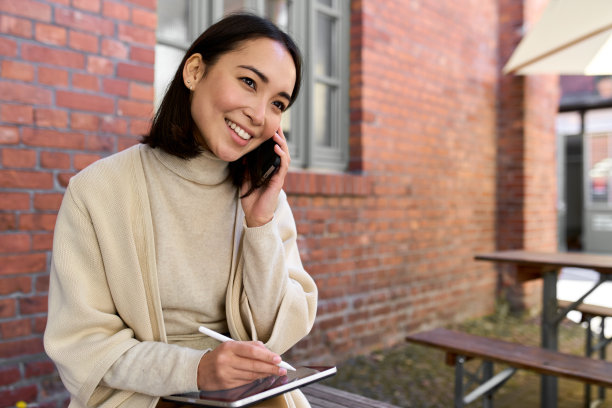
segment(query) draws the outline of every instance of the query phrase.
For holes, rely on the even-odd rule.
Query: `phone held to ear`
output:
[[[271,137],[255,149],[253,156],[256,161],[260,176],[257,186],[260,186],[277,171],[280,166],[281,160],[274,150],[276,143]]]

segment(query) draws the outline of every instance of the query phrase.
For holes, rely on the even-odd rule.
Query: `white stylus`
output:
[[[234,341],[233,339],[216,332],[203,326],[200,326],[199,329],[200,332],[209,336],[221,342]],[[287,363],[283,361],[282,361],[277,365],[280,367],[287,369],[287,370],[296,371],[296,369]]]

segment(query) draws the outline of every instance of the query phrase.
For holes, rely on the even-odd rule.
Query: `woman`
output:
[[[194,391],[232,388],[265,376],[286,374],[278,365],[282,354],[308,333],[314,323],[318,291],[311,277],[303,269],[296,244],[296,225],[282,188],[291,157],[280,126],[281,115],[296,99],[301,81],[301,56],[293,40],[268,21],[249,14],[233,14],[208,28],[187,52],[142,143],[90,165],[69,181],[55,227],[45,346],[71,396],[71,407],[156,407],[160,396]],[[280,167],[262,184],[258,145],[271,138],[275,142],[274,151],[280,158]],[[298,390],[270,401],[276,406],[309,406]],[[200,324],[239,341],[222,343],[197,332]]]

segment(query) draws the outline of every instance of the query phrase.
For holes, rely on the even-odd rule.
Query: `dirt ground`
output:
[[[403,407],[428,408],[448,408],[453,406],[454,367],[445,364],[445,354],[439,350],[414,344],[407,343],[388,349],[375,351],[369,355],[356,357],[338,364],[338,375],[324,381],[325,385],[331,386]],[[512,315],[500,309],[495,315],[468,321],[447,328],[538,346],[540,340],[539,317],[531,317],[524,315]],[[540,393],[540,375],[523,370],[518,370],[511,379],[495,393],[494,404],[495,408],[539,407]],[[582,355],[584,351],[585,329],[580,325],[570,321],[564,321],[560,330],[559,348],[563,352]],[[584,408],[584,383],[559,378],[559,386],[558,408]],[[612,408],[612,389],[607,389],[606,400],[598,408]],[[471,361],[465,364],[472,372],[478,367],[479,362]],[[508,367],[496,363],[495,373]],[[597,387],[592,387],[591,394],[593,398],[597,395]],[[483,406],[480,399],[469,406]],[[611,360],[609,352],[607,360]]]

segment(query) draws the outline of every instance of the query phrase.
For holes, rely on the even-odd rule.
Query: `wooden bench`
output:
[[[581,313],[581,321],[586,324],[585,356],[590,357],[596,352],[600,360],[606,360],[606,347],[612,341],[612,337],[607,339],[605,335],[606,322],[606,318],[612,317],[612,308],[602,306],[583,303],[576,305],[572,301],[562,300],[558,299],[558,304],[559,308],[568,310],[570,309],[575,310]],[[599,340],[593,336],[592,321],[596,317],[602,318],[599,326]],[[586,407],[591,404],[591,384],[585,384],[585,393],[584,398]],[[598,402],[605,400],[605,387],[599,387],[598,394]]]
[[[561,353],[537,347],[530,346],[439,328],[410,335],[405,340],[419,344],[443,349],[455,364],[455,407],[462,407],[481,397],[485,398],[485,406],[492,406],[492,399],[494,392],[506,382],[514,373],[518,369],[526,369],[541,374],[567,378],[597,385],[608,387],[612,386],[612,363],[580,356]],[[475,374],[467,372],[464,365],[467,358],[477,358],[483,360],[482,365]],[[493,362],[511,366],[493,377]],[[466,396],[463,392],[474,383],[480,384]],[[464,384],[466,378],[471,381]]]
[[[387,403],[372,399],[352,393],[334,388],[321,384],[311,384],[301,389],[310,403],[312,408],[372,408],[376,407],[385,408],[400,408]]]

